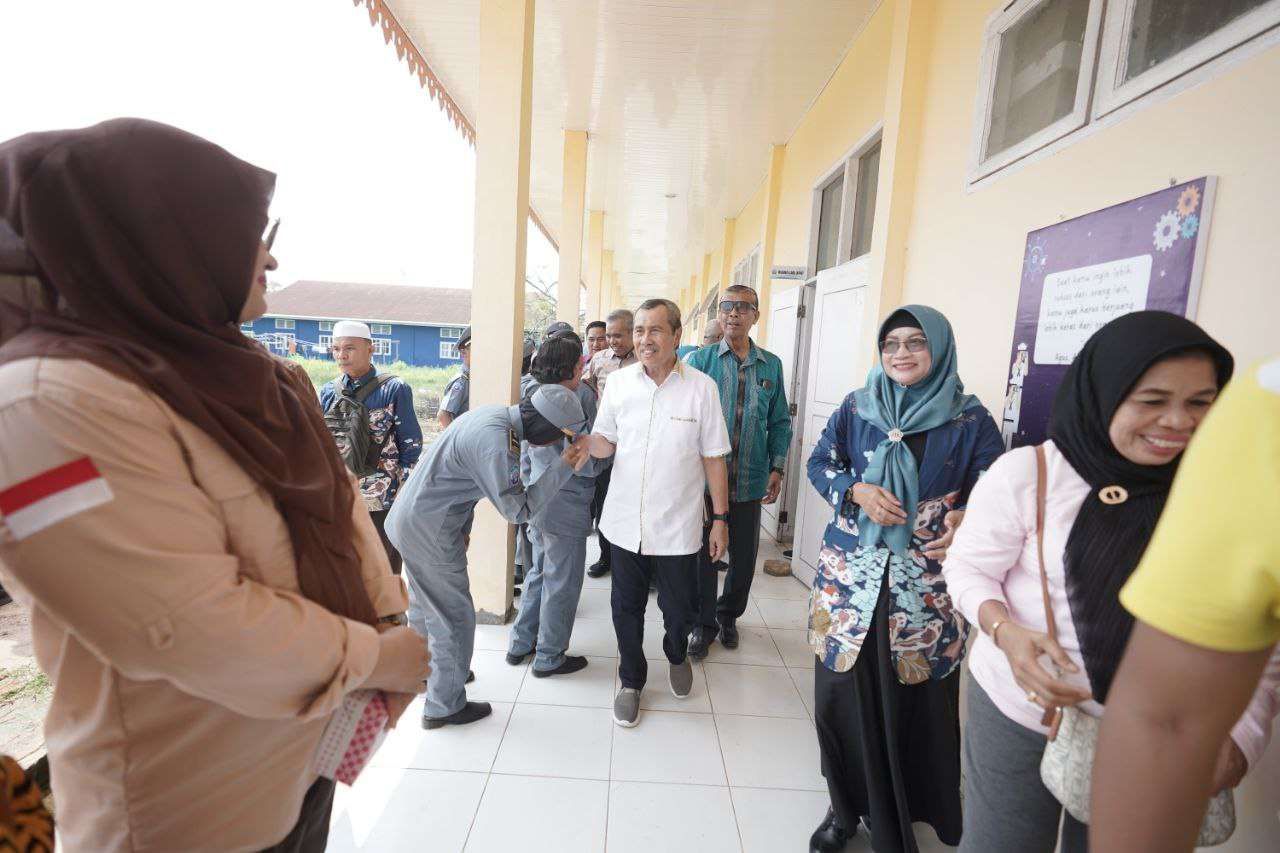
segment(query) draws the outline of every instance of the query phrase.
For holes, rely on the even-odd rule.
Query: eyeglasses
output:
[[[720,302],[718,307],[720,312],[727,314],[731,313],[736,310],[738,313],[743,314],[757,310],[757,306],[750,302],[744,301],[726,300]]]
[[[904,341],[900,341],[892,339],[886,339],[880,343],[880,350],[883,355],[894,355],[904,346],[909,353],[919,353],[927,349],[928,345],[928,339],[922,336],[914,336]]]
[[[265,233],[263,238],[263,242],[269,252],[272,249],[280,223],[280,218],[276,218],[271,220]]]

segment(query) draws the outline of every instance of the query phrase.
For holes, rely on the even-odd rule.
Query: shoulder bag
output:
[[[1087,824],[1090,818],[1091,779],[1099,729],[1101,720],[1072,707],[1060,708],[1050,707],[1041,722],[1050,729],[1040,768],[1042,781],[1051,793],[1075,819]],[[1037,506],[1036,521],[1037,551],[1048,638],[1057,643],[1057,634],[1044,559],[1044,527],[1046,496],[1047,465],[1043,446],[1036,446],[1037,478]],[[1197,847],[1221,845],[1230,838],[1237,825],[1233,793],[1229,788],[1211,797],[1196,843]]]

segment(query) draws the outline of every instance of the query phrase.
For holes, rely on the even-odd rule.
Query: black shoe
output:
[[[721,642],[724,647],[728,649],[736,649],[739,644],[739,635],[734,621],[728,621],[721,625]]]
[[[851,835],[844,828],[834,813],[833,809],[829,808],[825,818],[811,836],[809,849],[811,853],[837,853],[843,851]]]
[[[588,662],[586,656],[578,656],[566,655],[563,662],[556,668],[551,670],[541,671],[532,667],[532,673],[535,678],[544,678],[559,675],[566,675],[579,671],[587,666]]]
[[[609,573],[611,569],[610,566],[602,562],[598,561],[589,568],[587,573],[589,577],[596,578],[602,577]]]
[[[449,716],[438,718],[430,718],[424,717],[422,721],[422,728],[429,730],[437,729],[448,725],[464,725],[478,721],[490,715],[493,710],[489,702],[472,702],[468,701],[463,709]]]
[[[782,552],[783,556],[789,559],[793,556],[793,549],[786,549]]]
[[[475,681],[475,675],[473,671],[469,670],[467,677],[464,683],[469,684]]]
[[[508,664],[512,666],[518,666],[524,663],[529,656],[533,655],[536,650],[536,647],[529,652],[521,655],[519,655],[509,652],[506,655],[505,659]]]
[[[521,597],[522,593],[522,589],[518,586],[515,586],[513,590],[513,597]]]
[[[695,628],[690,638],[688,650],[688,656],[695,660],[702,660],[706,658],[709,652],[709,647],[716,637],[716,632],[700,626]]]

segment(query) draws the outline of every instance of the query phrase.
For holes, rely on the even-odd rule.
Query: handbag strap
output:
[[[1047,469],[1046,455],[1043,445],[1036,445],[1037,487],[1036,523],[1037,553],[1043,605],[1047,628],[1046,633],[1050,640],[1056,643],[1058,636],[1051,600],[1044,553],[1044,532],[1046,511]],[[1062,715],[1062,709],[1052,706],[1045,709],[1041,723],[1051,729],[1048,737],[1051,741],[1056,738]]]

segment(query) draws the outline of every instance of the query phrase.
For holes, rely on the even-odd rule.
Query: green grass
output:
[[[409,384],[417,399],[423,390],[434,392],[437,397],[443,390],[448,381],[460,372],[460,367],[420,367],[410,366],[402,362],[396,362],[389,365],[378,365],[379,371],[393,373]],[[310,359],[294,356],[293,360],[302,365],[317,388],[335,378],[339,373],[336,363],[327,359]]]
[[[28,665],[11,670],[0,670],[0,705],[6,705],[25,697],[40,698],[52,692],[52,685],[47,676],[34,666]]]

